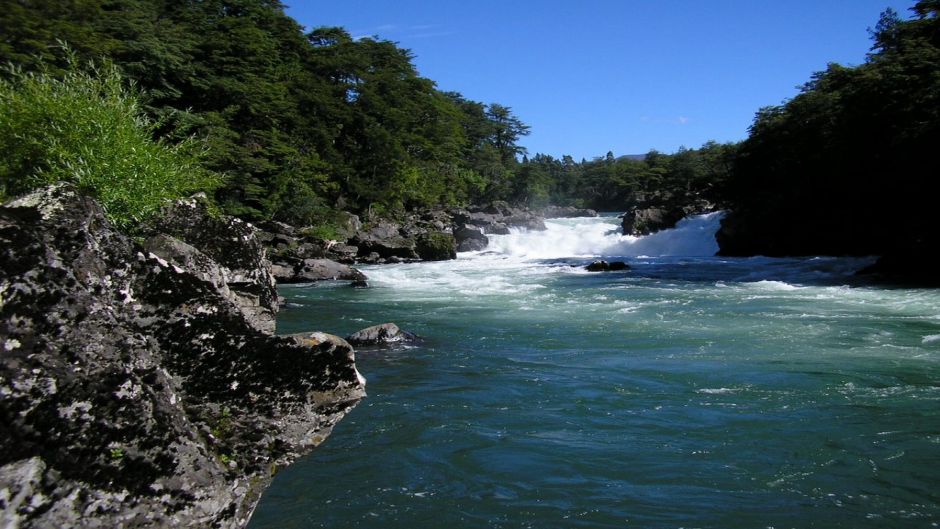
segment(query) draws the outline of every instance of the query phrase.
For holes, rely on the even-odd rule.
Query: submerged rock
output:
[[[615,271],[626,270],[630,268],[625,262],[620,261],[608,262],[604,260],[599,260],[593,262],[586,266],[586,270],[594,272],[601,271]]]
[[[400,343],[414,342],[419,340],[418,335],[401,330],[395,323],[387,323],[369,327],[356,332],[346,338],[346,341],[355,346],[376,346]]]
[[[77,527],[125,527],[244,528],[261,494],[275,472],[322,442],[336,422],[364,395],[364,381],[356,370],[352,349],[341,345],[304,343],[262,332],[224,291],[236,276],[264,282],[266,272],[249,268],[260,260],[253,248],[249,230],[240,231],[246,238],[218,241],[214,249],[173,239],[153,240],[152,248],[164,248],[173,261],[145,251],[111,227],[98,204],[67,186],[55,186],[0,206],[0,431],[0,526],[28,528]],[[238,253],[247,246],[246,254],[213,256],[215,250]]]

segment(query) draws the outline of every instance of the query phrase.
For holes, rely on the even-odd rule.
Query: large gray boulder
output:
[[[366,393],[350,346],[333,342],[304,343],[260,331],[224,291],[236,269],[246,277],[263,277],[265,273],[233,265],[236,255],[214,267],[202,258],[211,253],[194,243],[200,253],[166,240],[174,249],[173,263],[139,247],[111,227],[99,206],[67,185],[42,190],[0,207],[0,527],[244,528],[262,492],[277,471],[320,444],[338,420]],[[235,253],[242,247],[233,241],[223,241]]]

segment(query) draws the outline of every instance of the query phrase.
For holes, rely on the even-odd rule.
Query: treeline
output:
[[[81,60],[112,60],[145,95],[148,115],[160,125],[154,133],[171,141],[194,136],[206,141],[205,168],[225,175],[225,182],[215,195],[225,211],[249,218],[273,218],[297,224],[312,223],[335,207],[356,210],[392,210],[421,205],[501,198],[513,175],[521,149],[517,142],[529,129],[504,105],[473,102],[456,93],[441,91],[416,72],[410,53],[385,40],[354,39],[341,28],[322,28],[307,32],[284,12],[283,5],[275,0],[35,0],[8,2],[0,13],[0,60],[28,70],[66,71],[59,43],[65,42]]]
[[[826,70],[815,74],[798,95],[782,105],[761,108],[739,152],[727,188],[728,205],[733,209],[718,237],[723,253],[733,255],[777,255],[860,254],[905,255],[928,267],[940,239],[936,205],[940,167],[940,36],[940,0],[920,0],[914,5],[912,18],[905,20],[889,8],[871,31],[874,45],[865,63],[852,68],[831,63]]]
[[[632,206],[706,204],[716,207],[723,206],[726,185],[736,157],[737,144],[721,144],[710,142],[697,149],[680,148],[675,154],[665,154],[654,150],[642,156],[628,156],[616,157],[611,151],[605,156],[576,163],[569,155],[559,160],[547,155],[539,154],[530,159],[525,156],[517,169],[512,188],[507,191],[507,199],[513,202],[537,207],[549,204],[576,206],[608,211],[623,210]]]
[[[0,43],[0,59],[27,71],[43,69],[49,74],[70,75],[61,46],[65,42],[80,60],[111,60],[141,92],[157,138],[172,144],[193,137],[205,140],[204,168],[226,177],[215,195],[224,211],[250,219],[275,219],[298,225],[321,223],[336,209],[389,213],[414,207],[502,200],[531,207],[552,204],[619,210],[634,202],[680,201],[693,194],[717,201],[716,190],[726,178],[733,147],[714,144],[669,155],[653,152],[640,159],[605,157],[577,162],[567,156],[559,160],[540,154],[529,159],[519,142],[530,130],[507,106],[472,101],[455,92],[443,92],[416,71],[411,53],[389,41],[353,38],[342,28],[321,28],[307,32],[274,0],[38,0],[12,3],[0,15],[4,38]]]

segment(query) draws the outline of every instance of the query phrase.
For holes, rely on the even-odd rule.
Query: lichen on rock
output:
[[[253,270],[264,252],[252,253],[250,230],[243,230],[247,237],[210,243],[187,236],[183,246],[164,239],[174,250],[161,257],[139,246],[112,227],[97,204],[68,185],[58,185],[0,207],[0,526],[31,528],[64,527],[243,527],[276,469],[284,467],[322,441],[334,425],[364,394],[364,381],[355,368],[353,348],[314,347],[266,332],[251,322],[237,299],[225,294],[236,283],[266,282],[265,271]],[[247,257],[234,255],[248,245]],[[182,241],[179,229],[168,235]]]

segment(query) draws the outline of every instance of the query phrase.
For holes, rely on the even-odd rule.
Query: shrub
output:
[[[72,58],[64,75],[57,77],[48,72],[27,73],[11,66],[0,82],[0,199],[21,194],[38,187],[60,181],[71,181],[84,191],[96,196],[111,220],[120,228],[129,229],[157,211],[166,200],[183,197],[199,191],[212,191],[221,184],[220,176],[205,169],[199,164],[204,148],[192,138],[177,144],[152,139],[157,125],[144,115],[138,93],[126,82],[113,64],[92,65],[86,70],[79,69]]]

